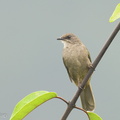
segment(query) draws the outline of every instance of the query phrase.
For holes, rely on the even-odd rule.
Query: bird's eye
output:
[[[71,37],[72,36],[67,36],[66,39],[70,39]]]

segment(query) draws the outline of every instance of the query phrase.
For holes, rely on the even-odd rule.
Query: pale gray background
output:
[[[66,71],[63,64],[61,55],[63,46],[61,42],[55,39],[66,33],[74,33],[80,38],[90,51],[92,60],[94,60],[98,54],[107,39],[117,24],[118,24],[119,20],[113,23],[109,23],[108,21],[115,7],[119,2],[118,0],[103,0],[99,1],[95,0],[0,0],[0,78],[1,82],[0,87],[0,114],[5,113],[7,114],[7,117],[0,116],[0,120],[7,120],[9,119],[15,105],[20,100],[25,96],[33,92],[41,90],[54,91],[67,100],[71,100],[77,88],[74,84],[71,84]],[[120,93],[119,95],[120,87],[120,34],[119,32],[115,39],[98,66],[92,77],[92,86],[96,101],[96,107],[95,112],[101,116],[105,120],[119,119],[120,111]],[[66,108],[66,104],[57,99],[53,99],[39,107],[26,117],[25,120],[59,120],[63,114]],[[73,110],[68,119],[69,120],[86,120],[87,118],[85,114],[77,110]],[[77,105],[80,106],[80,102],[78,101]]]

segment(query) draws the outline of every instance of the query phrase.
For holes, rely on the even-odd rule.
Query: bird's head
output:
[[[59,38],[57,38],[57,40],[61,40],[64,44],[65,45],[71,43],[69,44],[73,44],[80,43],[80,42],[79,38],[75,35],[71,33],[66,33],[68,34],[63,35]]]

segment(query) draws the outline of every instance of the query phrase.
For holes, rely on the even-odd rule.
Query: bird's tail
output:
[[[80,96],[82,105],[82,108],[87,111],[93,111],[95,107],[95,105],[94,96],[93,96],[91,87],[90,83],[86,85]]]

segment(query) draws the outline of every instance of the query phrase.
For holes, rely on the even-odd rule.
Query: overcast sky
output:
[[[85,45],[86,45],[90,52],[92,60],[93,62],[96,57],[106,41],[120,20],[118,20],[113,23],[108,22],[111,15],[115,7],[119,2],[118,0],[102,0],[98,1],[94,0],[1,0],[0,3],[0,71],[0,78],[1,82],[0,87],[0,115],[5,112],[7,115],[7,117],[0,116],[0,120],[8,120],[10,117],[15,106],[22,98],[31,93],[37,91],[43,90],[56,92],[62,97],[68,101],[70,101],[76,92],[77,88],[73,83],[71,83],[68,76],[62,60],[62,54],[63,44],[55,39],[66,33],[73,33],[78,36]],[[96,102],[96,107],[95,112],[99,115],[105,120],[119,119],[120,109],[120,93],[119,95],[120,87],[120,68],[120,33],[118,33],[113,42],[106,53],[93,74],[91,82]],[[60,120],[66,108],[66,104],[57,99],[52,99],[54,100],[49,101],[36,109],[23,119],[27,120]],[[82,112],[77,110],[73,110],[69,116],[68,120],[86,120],[87,116]],[[79,99],[76,105],[81,106],[80,100]]]

